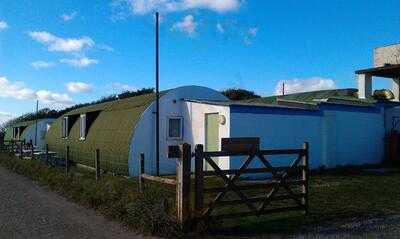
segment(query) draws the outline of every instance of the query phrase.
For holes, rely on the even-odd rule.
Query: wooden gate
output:
[[[297,210],[307,212],[308,210],[308,143],[304,143],[303,148],[296,149],[266,150],[253,149],[245,151],[229,151],[207,152],[203,152],[203,145],[197,145],[194,153],[195,159],[195,201],[194,205],[195,213],[195,218],[197,222],[206,221],[211,218],[222,219],[249,216],[258,216],[271,213],[276,213]],[[236,160],[238,155],[246,158],[238,169],[223,170],[214,162],[213,158],[227,156],[235,158],[229,160]],[[293,155],[297,157],[287,167],[273,167],[267,156],[272,155]],[[216,208],[227,206],[240,205],[246,205],[246,209],[239,212],[231,212],[215,215]],[[266,180],[260,181],[243,181],[241,175],[250,174],[268,173]],[[222,186],[217,186],[205,188],[205,176],[213,176],[223,180]],[[250,168],[250,164],[256,160],[260,160],[262,167]],[[205,195],[213,193],[217,195],[211,198],[211,202],[205,204]],[[253,190],[258,191],[261,195],[254,196],[246,194],[249,190]],[[204,162],[208,163],[213,170],[207,171],[204,170]],[[281,201],[281,206],[271,206],[271,202]],[[227,197],[228,192],[236,194],[235,199]],[[289,200],[294,206],[287,206]],[[278,192],[283,188],[284,194]]]

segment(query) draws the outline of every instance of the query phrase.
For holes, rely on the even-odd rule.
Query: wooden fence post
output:
[[[14,142],[12,139],[9,144],[9,150],[8,148],[9,152],[9,156],[11,156],[13,152],[14,148]]]
[[[34,148],[32,143],[31,148],[31,160],[34,160]]]
[[[204,198],[203,190],[204,186],[204,177],[203,172],[204,168],[203,153],[203,145],[199,144],[195,146],[195,204],[194,202],[196,225],[197,225],[201,216],[203,210]]]
[[[4,134],[0,133],[0,151],[3,151],[5,146],[4,143]]]
[[[48,144],[46,144],[45,147],[45,160],[46,164],[48,164],[48,160],[49,156],[48,151],[49,153]]]
[[[22,141],[20,141],[19,150],[19,159],[22,159],[23,157],[23,145]]]
[[[96,182],[100,177],[100,153],[99,149],[96,149],[95,152],[95,164],[96,176],[95,174]]]
[[[305,209],[305,213],[308,213],[309,203],[308,191],[309,191],[309,147],[309,143],[305,141],[303,145],[304,153],[302,157],[303,159],[304,168],[302,171],[302,180],[304,180],[305,181],[303,185],[302,186],[302,193],[304,193],[304,199],[303,197],[302,202],[303,204]]]
[[[141,175],[145,173],[145,157],[144,153],[140,153],[139,161],[139,165],[138,182],[138,189],[140,193],[143,193],[144,189],[144,180]]]
[[[191,158],[191,145],[185,143],[179,147],[181,152],[180,156],[177,160],[177,174],[176,197],[177,209],[178,217],[178,221],[183,231],[187,231],[190,227],[190,190]]]
[[[68,145],[66,148],[65,163],[65,175],[68,176],[68,172],[69,168],[68,170],[69,165],[70,155],[70,148]]]

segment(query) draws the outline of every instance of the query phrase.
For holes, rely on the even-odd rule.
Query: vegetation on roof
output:
[[[256,98],[260,98],[261,96],[258,95],[251,91],[245,89],[235,88],[232,88],[228,89],[221,91],[221,93],[231,100],[236,101],[252,99]]]
[[[26,122],[33,121],[37,119],[52,118],[57,118],[58,116],[58,111],[54,110],[51,110],[47,108],[46,108],[39,110],[37,114],[32,112],[33,113],[27,113],[23,115],[5,122],[4,124],[0,125],[0,132],[5,132],[8,127],[22,122]]]
[[[37,115],[36,112],[27,113],[16,118],[10,120],[6,122],[2,125],[0,125],[0,132],[4,132],[7,127],[16,123],[20,122],[31,121],[36,119],[53,118],[57,118],[66,113],[70,111],[78,109],[84,107],[112,101],[133,97],[147,94],[154,93],[154,88],[143,88],[135,91],[125,91],[119,94],[115,94],[107,96],[102,97],[101,99],[86,103],[77,104],[73,106],[60,110],[53,110],[46,108],[39,110]]]
[[[377,101],[372,98],[362,99],[358,99],[358,90],[353,88],[349,88],[345,89],[323,90],[318,91],[314,91],[298,93],[283,95],[272,96],[254,99],[246,100],[242,102],[250,103],[273,104],[279,104],[280,100],[304,103],[314,104],[319,102],[323,100],[344,100],[355,105],[360,104],[364,105],[366,103],[374,103]]]

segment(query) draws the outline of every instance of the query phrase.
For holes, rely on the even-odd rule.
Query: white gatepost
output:
[[[394,97],[394,101],[400,101],[400,78],[393,78],[392,93],[393,91]]]
[[[360,99],[364,99],[372,95],[372,75],[366,74],[359,74],[358,77],[358,90],[359,88],[358,96]]]

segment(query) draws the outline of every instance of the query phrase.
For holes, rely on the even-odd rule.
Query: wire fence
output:
[[[103,151],[99,148],[99,167],[103,172],[110,173],[114,175],[118,175],[127,176],[129,175],[128,162],[128,154],[122,154],[114,153]],[[78,148],[70,147],[69,148],[69,161],[89,167],[94,168],[96,167],[95,162],[96,161],[95,154],[95,149],[87,151],[82,150]],[[63,147],[59,147],[49,148],[49,150],[57,153],[57,157],[65,159],[66,155],[67,147],[65,146]]]

